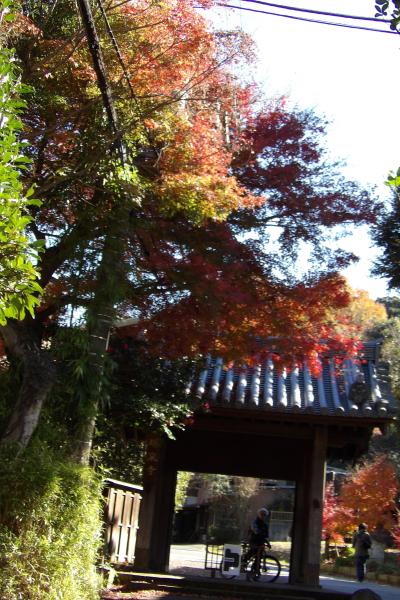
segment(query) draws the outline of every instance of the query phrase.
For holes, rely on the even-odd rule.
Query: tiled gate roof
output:
[[[209,358],[204,369],[190,386],[190,394],[200,401],[216,407],[255,409],[266,411],[305,414],[309,413],[353,417],[382,417],[387,419],[395,413],[394,401],[390,391],[387,373],[379,362],[379,344],[375,342],[365,343],[362,357],[352,360],[346,359],[338,370],[334,357],[324,357],[321,362],[322,370],[319,377],[313,376],[305,363],[289,371],[280,371],[271,357],[254,366],[226,366],[221,358],[215,359]]]

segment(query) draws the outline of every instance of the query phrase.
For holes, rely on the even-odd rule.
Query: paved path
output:
[[[209,572],[204,570],[205,554],[205,549],[204,545],[198,544],[192,545],[172,545],[170,556],[170,572],[178,574],[209,576]],[[361,583],[351,579],[339,576],[334,577],[326,575],[321,575],[320,582],[322,589],[352,593],[361,588],[367,588],[373,590],[380,596],[382,600],[400,600],[400,587],[368,581]],[[280,583],[286,583],[288,580],[288,569],[284,567],[278,581]]]
[[[340,591],[352,593],[359,589],[363,588],[363,589],[367,588],[372,590],[380,596],[382,600],[400,600],[400,588],[396,586],[391,586],[387,584],[382,584],[375,582],[367,581],[360,584],[359,582],[344,578],[336,577],[320,576],[320,583],[322,588],[331,591]]]

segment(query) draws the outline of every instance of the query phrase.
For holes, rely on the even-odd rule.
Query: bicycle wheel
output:
[[[266,583],[271,583],[275,581],[280,575],[281,567],[279,560],[275,556],[268,554],[263,554],[260,564],[260,569],[259,580]]]
[[[225,578],[226,579],[232,579],[236,577],[236,574],[232,574],[229,570],[227,571],[224,570],[224,560],[222,559],[220,564],[219,569],[221,576]]]

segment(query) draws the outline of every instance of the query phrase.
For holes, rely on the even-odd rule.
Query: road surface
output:
[[[210,572],[204,569],[205,559],[205,546],[200,544],[192,545],[172,545],[170,555],[170,572],[178,574],[210,576]],[[400,587],[368,581],[361,583],[346,577],[336,576],[321,575],[320,580],[320,584],[322,588],[330,591],[339,591],[352,593],[361,588],[367,588],[372,590],[378,594],[382,600],[400,600]],[[284,583],[288,581],[288,569],[284,567],[277,583]],[[216,577],[221,577],[217,573]],[[244,578],[244,574],[240,576]]]

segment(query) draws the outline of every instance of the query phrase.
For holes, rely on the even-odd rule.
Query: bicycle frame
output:
[[[280,576],[281,566],[279,560],[273,554],[267,553],[271,546],[266,544],[253,549],[246,543],[242,543],[241,562],[241,573],[245,573],[247,581],[257,581],[261,580],[265,582],[273,582]],[[223,570],[223,561],[221,561],[220,568],[220,572],[223,577],[229,579],[236,577],[236,574],[232,574]]]

